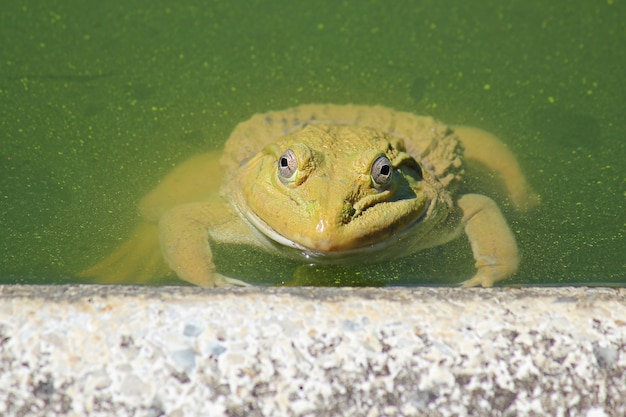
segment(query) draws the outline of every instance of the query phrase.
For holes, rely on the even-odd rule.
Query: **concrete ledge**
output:
[[[249,288],[230,290],[209,290],[189,287],[1,286],[0,295],[0,416],[292,416],[489,415],[626,416],[626,289],[586,288],[479,289],[438,288],[388,289],[306,288]]]

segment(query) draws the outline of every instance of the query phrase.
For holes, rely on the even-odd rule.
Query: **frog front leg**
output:
[[[495,202],[486,196],[475,194],[468,194],[460,197],[457,203],[463,212],[462,223],[466,234],[470,242],[477,270],[476,274],[468,280],[463,282],[463,286],[476,286],[491,287],[495,283],[512,275],[517,271],[520,259],[518,249],[515,238],[504,217]]]
[[[239,285],[248,285],[241,281],[223,276],[216,271],[212,252],[209,241],[210,230],[230,230],[230,236],[237,236],[241,234],[241,222],[225,202],[207,202],[187,204],[170,209],[161,216],[159,223],[159,239],[163,256],[168,265],[177,275],[181,279],[196,285],[205,287]]]

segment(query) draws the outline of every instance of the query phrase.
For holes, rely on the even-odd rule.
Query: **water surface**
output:
[[[133,0],[121,4],[55,0],[44,2],[30,1],[4,3],[0,8],[0,280],[5,283],[76,283],[75,273],[103,257],[126,237],[137,218],[135,204],[171,167],[193,154],[220,148],[235,125],[255,113],[313,102],[376,104],[433,116],[452,124],[471,124],[498,134],[516,154],[544,203],[524,217],[504,208],[522,250],[523,264],[512,284],[625,284],[625,184],[626,90],[623,70],[626,66],[626,3],[618,1],[421,1],[318,1],[308,6],[293,1],[176,2]],[[351,285],[362,274],[369,274],[370,283],[446,283],[470,276],[473,262],[467,241],[463,239],[395,263],[357,271],[339,269],[318,274]],[[242,263],[241,248],[225,248],[221,267],[247,276],[266,269],[269,276],[290,277],[292,265],[254,253]]]

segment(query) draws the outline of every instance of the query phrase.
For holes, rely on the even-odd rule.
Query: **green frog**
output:
[[[526,211],[539,203],[538,195],[529,186],[514,156],[498,138],[480,129],[461,126],[452,128],[433,119],[379,106],[330,105],[303,105],[282,111],[258,114],[237,126],[225,144],[224,151],[195,156],[179,165],[152,191],[142,199],[138,209],[143,219],[129,239],[103,261],[83,272],[83,276],[97,277],[100,282],[129,282],[146,281],[173,270],[180,279],[200,286],[245,285],[243,281],[216,272],[211,244],[217,242],[256,246],[275,254],[301,260],[303,264],[343,264],[386,261],[444,244],[464,234],[469,238],[477,272],[462,283],[466,286],[489,286],[514,274],[518,269],[520,258],[515,238],[501,211],[492,199],[480,194],[458,192],[469,160],[477,161],[500,176],[512,205],[519,211]]]

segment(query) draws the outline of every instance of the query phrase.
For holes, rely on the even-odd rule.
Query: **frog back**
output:
[[[396,111],[382,106],[340,105],[329,104],[325,105],[312,104],[299,106],[280,111],[273,111],[255,115],[236,126],[226,143],[221,163],[227,173],[226,183],[236,173],[237,167],[280,137],[293,132],[308,124],[352,125],[377,128],[404,140],[407,151],[437,178],[441,185],[449,190],[460,182],[463,171],[462,161],[463,149],[460,142],[452,129],[430,117],[420,116],[407,112]]]

